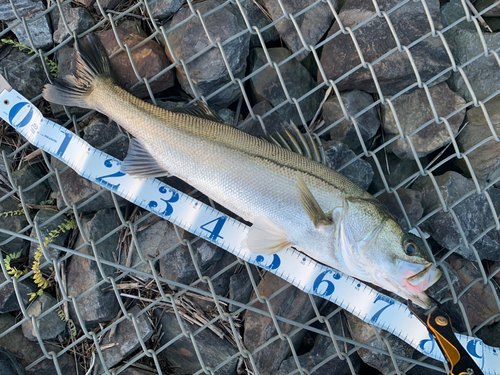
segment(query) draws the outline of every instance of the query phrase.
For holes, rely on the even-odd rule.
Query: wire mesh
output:
[[[499,65],[498,51],[488,44],[480,24],[483,15],[498,4],[473,13],[465,1],[461,2],[465,16],[442,29],[436,28],[425,0],[418,1],[424,9],[430,26],[428,33],[408,45],[403,44],[391,19],[391,13],[410,5],[410,1],[393,2],[390,8],[382,10],[377,2],[373,0],[374,14],[363,22],[351,27],[343,26],[333,0],[303,2],[302,8],[292,13],[282,1],[278,0],[283,15],[261,28],[254,25],[243,8],[244,0],[226,1],[203,15],[196,8],[197,3],[189,0],[183,5],[192,13],[173,27],[169,21],[154,19],[151,7],[156,0],[122,0],[112,9],[106,9],[102,0],[96,0],[95,25],[78,34],[74,33],[61,7],[71,4],[76,7],[83,4],[49,0],[46,9],[29,19],[16,15],[16,21],[3,25],[0,38],[8,38],[16,27],[23,27],[33,51],[20,66],[9,66],[3,71],[5,78],[31,61],[39,59],[44,67],[47,81],[53,80],[46,58],[54,58],[63,47],[90,33],[112,29],[120,49],[111,56],[126,52],[138,81],[130,90],[145,84],[154,105],[158,98],[152,94],[151,85],[172,71],[183,72],[191,89],[189,102],[210,101],[228,90],[239,90],[234,124],[241,128],[255,120],[266,130],[265,120],[287,105],[294,106],[304,128],[312,126],[316,121],[307,122],[304,115],[306,99],[317,93],[340,96],[339,83],[348,76],[362,70],[369,71],[376,91],[374,103],[353,115],[339,99],[343,117],[332,124],[325,124],[313,131],[322,136],[344,121],[352,121],[358,138],[362,140],[359,118],[372,107],[393,112],[398,132],[394,137],[370,144],[360,141],[357,156],[338,169],[343,170],[359,160],[370,160],[385,189],[374,192],[377,197],[385,192],[394,196],[409,228],[415,227],[423,236],[422,225],[440,213],[449,213],[462,239],[453,250],[437,252],[435,260],[443,271],[451,294],[443,301],[457,305],[464,323],[461,329],[469,336],[500,317],[500,306],[495,278],[500,268],[482,260],[474,246],[489,233],[500,229],[500,223],[489,190],[500,178],[482,184],[469,160],[471,153],[500,140],[484,106],[499,93],[493,89],[485,98],[477,97],[467,77],[466,68],[482,57],[493,57]],[[265,272],[233,257],[225,257],[224,264],[216,269],[204,269],[197,254],[198,237],[189,236],[177,227],[165,226],[176,232],[175,240],[154,256],[144,255],[139,238],[144,230],[158,223],[153,215],[143,211],[111,194],[116,220],[114,228],[106,233],[88,233],[85,207],[101,200],[108,192],[101,189],[84,201],[74,204],[67,198],[62,178],[69,168],[52,163],[51,156],[34,149],[22,139],[16,138],[4,123],[2,139],[14,139],[2,150],[3,168],[1,205],[15,198],[16,206],[4,211],[19,211],[21,227],[10,228],[6,217],[1,228],[3,249],[22,239],[39,248],[43,255],[39,268],[50,274],[50,293],[58,298],[53,305],[39,316],[30,317],[23,284],[31,280],[37,272],[31,269],[16,279],[7,268],[5,262],[0,262],[3,276],[0,289],[13,288],[20,307],[17,317],[0,334],[0,340],[13,338],[23,324],[31,321],[41,354],[25,368],[29,371],[48,361],[49,374],[82,373],[89,371],[118,374],[133,370],[157,373],[175,373],[175,368],[164,360],[164,354],[183,345],[192,347],[192,361],[200,364],[197,373],[226,373],[225,366],[237,367],[239,373],[268,373],[256,365],[255,357],[271,349],[278,342],[282,342],[297,367],[290,373],[313,374],[335,358],[347,362],[350,373],[370,373],[367,368],[360,369],[353,364],[357,351],[363,349],[389,358],[394,365],[389,373],[427,374],[431,371],[447,372],[446,366],[418,355],[406,356],[395,354],[390,333],[379,332],[367,342],[359,342],[351,338],[341,309],[310,296],[302,302],[315,312],[308,321],[294,321],[273,310],[273,300],[294,295],[286,282],[267,296],[257,287]],[[460,111],[474,107],[482,110],[490,126],[491,136],[467,150],[460,150],[449,120]],[[349,36],[359,55],[359,65],[335,80],[329,79],[319,57],[325,44],[343,35]],[[452,72],[463,76],[471,98],[454,112],[439,116],[428,89],[441,77]],[[416,223],[410,222],[398,190],[407,187],[421,175],[431,178],[439,205]],[[406,54],[416,75],[414,82],[392,96],[384,95],[375,73],[377,66],[396,53]],[[393,103],[401,96],[417,88],[425,90],[434,118],[409,134],[401,125]],[[248,92],[249,82],[267,68],[275,69],[286,99],[263,114],[255,114]],[[257,37],[266,59],[265,65],[251,73],[233,74],[225,51],[233,40],[245,35]],[[190,63],[216,49],[223,58],[228,80],[206,94],[201,93],[189,72]],[[494,223],[473,239],[464,231],[454,209],[467,198],[479,195],[487,198]],[[375,61],[366,60],[357,39],[357,30],[374,21],[387,23],[397,45]],[[309,54],[319,78],[315,88],[296,98],[281,74],[282,67],[302,54]],[[178,58],[169,41],[171,33],[197,17],[203,25],[209,43],[200,52],[185,59]],[[423,80],[413,58],[412,49],[430,39],[440,40],[450,59],[449,66],[427,80]],[[29,26],[57,9],[70,37],[46,51],[35,47]],[[140,75],[131,54],[151,39],[164,46],[173,60],[172,64],[149,79]],[[301,43],[297,50],[280,62],[273,61],[263,37],[265,32],[287,20],[291,21]],[[474,188],[451,203],[442,194],[435,177],[457,160],[467,165]],[[340,30],[312,45],[301,31],[297,19],[325,3]],[[449,146],[430,163],[422,163],[413,144],[415,135],[435,123],[442,125],[451,136]],[[447,32],[462,22],[470,23],[478,32],[481,52],[467,61],[458,63],[447,40]],[[483,318],[479,324],[471,325],[461,299],[479,283],[492,289],[497,312]],[[204,23],[208,16],[231,6],[239,10],[247,28],[225,40],[215,40]],[[445,263],[462,245],[471,250],[480,275],[458,290]],[[400,181],[388,181],[387,149],[397,141],[406,142],[413,156],[414,172]],[[86,322],[81,312],[81,302],[97,291],[114,295],[116,316],[106,321]],[[67,268],[75,259],[96,264],[99,282],[75,295],[68,294]],[[177,251],[184,251],[191,260],[184,265],[195,268],[196,277],[193,282],[182,283],[162,277],[158,270],[161,259],[171,256]],[[302,353],[296,339],[304,337],[324,336],[330,339],[336,350],[308,369],[298,359]],[[124,323],[135,336],[138,347],[112,370],[102,366],[113,346],[110,339]],[[242,321],[247,314],[256,314],[263,321],[270,319],[276,328],[261,345],[249,351],[242,337]],[[217,293],[217,282],[240,272],[247,273],[253,290],[252,299],[246,304]],[[38,187],[49,182],[64,203],[52,217],[41,224],[33,219],[33,212],[45,208],[54,208],[53,203],[32,202],[29,198]],[[224,360],[209,365],[198,341],[208,329],[235,348]],[[138,20],[149,31],[146,40],[130,48],[120,40],[115,26],[125,19]],[[42,340],[37,322],[56,311],[69,323],[67,332],[52,340]],[[74,217],[74,228],[65,242],[44,241],[48,233],[45,229],[69,216]],[[94,112],[76,113],[65,107],[66,121],[58,121],[80,135]],[[14,172],[33,163],[43,172],[43,177],[26,184],[19,184]],[[177,326],[167,342],[162,341],[159,310],[173,313]],[[115,259],[100,257],[99,246],[114,236],[119,239]],[[99,147],[104,149],[128,139],[119,126],[115,137]],[[145,320],[152,324],[154,333],[145,340],[141,328]],[[39,92],[28,98],[42,108],[47,105]],[[61,360],[69,355],[77,362],[70,371]],[[429,254],[435,244],[423,239]],[[193,195],[198,194],[184,184],[179,187]],[[198,304],[211,302],[210,309],[200,309]],[[16,13],[16,0],[10,0],[11,7]],[[241,112],[249,112],[246,119],[239,119]],[[375,340],[383,345],[371,345]],[[2,252],[4,261],[8,253]]]

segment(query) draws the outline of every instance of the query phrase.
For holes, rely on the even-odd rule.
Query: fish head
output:
[[[425,250],[414,241],[400,226],[386,209],[377,202],[349,202],[349,206],[341,225],[340,244],[344,249],[343,258],[347,267],[358,273],[359,278],[379,286],[413,302],[422,307],[427,308],[431,307],[432,303],[424,291],[436,282],[441,275],[441,271],[431,262]]]

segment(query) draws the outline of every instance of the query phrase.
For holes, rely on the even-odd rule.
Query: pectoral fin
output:
[[[300,196],[302,206],[305,211],[313,223],[315,227],[332,224],[332,220],[325,214],[307,186],[300,173],[301,172],[297,172],[297,180]]]
[[[168,172],[157,163],[157,162],[137,139],[132,138],[130,142],[128,153],[122,164],[121,169],[122,172],[137,177],[143,177],[145,178],[152,177],[171,176]]]
[[[271,220],[263,216],[261,216],[256,218],[245,239],[242,244],[242,248],[248,248],[253,253],[267,255],[276,253],[289,247],[293,244],[287,240],[286,235],[283,231],[274,224]]]

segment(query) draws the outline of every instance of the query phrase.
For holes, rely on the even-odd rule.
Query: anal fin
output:
[[[147,178],[152,177],[171,176],[163,167],[161,167],[158,163],[136,138],[132,138],[130,142],[129,149],[126,157],[124,160],[120,170],[124,173],[137,177]]]
[[[285,249],[293,245],[286,237],[286,234],[271,221],[271,220],[264,216],[260,216],[255,219],[253,224],[250,228],[246,237],[242,244],[242,248],[248,248],[253,253],[267,255],[273,254]]]

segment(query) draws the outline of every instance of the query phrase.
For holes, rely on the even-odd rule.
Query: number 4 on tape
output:
[[[218,238],[223,239],[223,237],[219,235],[227,219],[227,217],[223,216],[210,221],[200,226],[201,229],[209,233],[208,239],[212,240],[213,241],[217,241]]]

